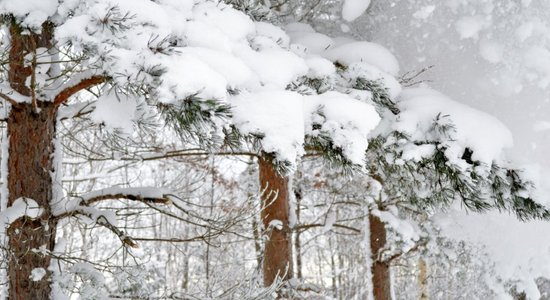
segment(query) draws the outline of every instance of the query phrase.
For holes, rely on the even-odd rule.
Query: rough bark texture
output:
[[[287,280],[292,277],[292,262],[291,231],[289,225],[289,207],[288,178],[279,174],[272,164],[272,159],[267,155],[259,159],[259,176],[260,186],[262,193],[262,208],[261,216],[264,227],[267,231],[268,239],[265,244],[263,266],[264,284],[267,286],[271,285],[278,277],[283,280]],[[282,228],[269,227],[270,223],[275,220],[282,222]]]
[[[53,164],[54,144],[57,108],[50,102],[41,102],[35,98],[33,79],[34,65],[24,61],[25,57],[41,47],[52,48],[51,42],[53,29],[52,24],[45,23],[40,33],[28,32],[24,34],[15,21],[11,19],[8,82],[15,92],[32,99],[32,103],[18,103],[14,101],[7,121],[7,130],[9,138],[7,185],[9,194],[7,206],[10,207],[18,198],[28,198],[34,200],[45,212],[37,219],[23,217],[10,224],[7,230],[9,251],[8,260],[9,299],[34,300],[49,299],[51,292],[49,275],[44,276],[41,280],[32,281],[30,277],[33,269],[40,268],[47,270],[50,264],[50,257],[45,251],[53,249],[55,241],[56,223],[51,216],[50,204],[53,196],[52,190],[53,186],[51,172],[55,171]],[[27,81],[31,75],[31,86]],[[41,252],[37,249],[47,250]]]
[[[369,214],[370,234],[370,244],[373,264],[372,268],[373,288],[374,300],[391,300],[391,279],[389,262],[384,261],[378,258],[380,252],[386,245],[386,230],[383,222],[376,216]]]
[[[52,103],[41,103],[37,114],[31,104],[23,104],[12,108],[8,121],[9,148],[8,169],[8,207],[12,205],[17,199],[23,197],[32,199],[46,211],[42,216],[34,220],[27,217],[20,218],[10,225],[7,231],[9,241],[10,255],[8,265],[9,287],[9,300],[22,299],[49,299],[51,291],[48,275],[38,281],[32,281],[30,277],[33,269],[40,268],[48,269],[50,262],[50,255],[33,251],[42,247],[46,250],[53,250],[55,239],[56,224],[51,216],[50,203],[52,199],[52,179],[54,146],[56,111]]]

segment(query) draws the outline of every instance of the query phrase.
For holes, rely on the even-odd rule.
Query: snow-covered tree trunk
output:
[[[384,223],[380,219],[379,217],[369,213],[370,244],[373,265],[372,266],[372,272],[373,290],[374,300],[391,300],[391,278],[389,262],[383,260],[380,256],[381,251],[386,247],[386,231]]]
[[[268,239],[265,243],[263,266],[264,285],[268,286],[274,283],[278,277],[283,280],[287,280],[292,277],[292,255],[291,232],[289,224],[290,209],[289,202],[289,179],[278,172],[273,164],[272,158],[267,154],[259,158],[259,177],[261,193],[262,207],[261,218],[267,233]]]
[[[52,218],[50,206],[53,196],[52,172],[55,172],[53,164],[57,109],[53,102],[32,101],[31,103],[13,103],[7,122],[7,130],[9,138],[7,178],[8,188],[8,209],[18,201],[31,202],[23,199],[32,199],[42,210],[42,214],[36,218],[25,216],[19,218],[12,222],[7,229],[9,254],[8,255],[9,299],[49,299],[51,291],[48,275],[41,278],[32,278],[33,270],[38,274],[48,269],[51,256],[47,253],[54,249],[56,230],[56,220]],[[40,47],[51,48],[51,29],[46,25],[40,34],[23,34],[17,25],[11,25],[10,36],[9,71],[8,76],[10,87],[17,93],[27,97],[33,97],[32,89],[29,85],[27,79],[33,72],[32,68],[24,64],[25,56]]]
[[[48,21],[44,23],[40,31],[33,31],[24,28],[8,16],[4,16],[4,21],[9,23],[9,62],[8,78],[9,88],[2,89],[0,97],[12,105],[7,120],[8,147],[7,170],[7,199],[5,217],[9,222],[6,229],[8,245],[8,263],[9,299],[49,299],[51,295],[51,278],[47,273],[51,258],[50,254],[55,244],[57,221],[52,212],[54,197],[54,179],[56,172],[54,159],[55,155],[55,145],[58,108],[77,92],[105,81],[102,76],[91,76],[75,82],[64,83],[59,81],[60,89],[48,97],[36,91],[37,76],[46,77],[53,81],[61,79],[53,37],[54,25]],[[41,52],[41,62],[37,63],[38,52]],[[49,57],[50,61],[45,63],[44,57]]]
[[[51,292],[49,278],[45,277],[35,281],[30,278],[34,269],[47,270],[50,263],[50,256],[48,252],[53,250],[55,241],[56,229],[56,220],[52,218],[50,206],[52,199],[52,176],[51,172],[55,172],[53,162],[56,110],[52,103],[43,102],[39,107],[39,112],[35,112],[31,104],[25,104],[12,109],[9,117],[7,126],[9,138],[8,179],[8,207],[12,206],[16,200],[23,198],[32,199],[44,210],[41,216],[35,219],[27,217],[22,217],[11,223],[7,231],[9,242],[9,260],[8,265],[9,287],[9,299],[49,299]]]

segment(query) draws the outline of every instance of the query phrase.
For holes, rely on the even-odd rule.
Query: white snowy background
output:
[[[523,165],[533,177],[542,198],[550,200],[548,191],[550,161],[548,154],[550,147],[550,29],[550,2],[543,0],[444,0],[422,0],[418,1],[374,1],[366,14],[342,28],[354,36],[361,36],[388,47],[397,57],[403,71],[413,71],[434,65],[421,79],[430,80],[429,85],[454,99],[495,116],[511,130],[514,142],[508,153],[515,161]],[[485,214],[465,213],[457,206],[450,216],[442,217],[439,223],[445,233],[457,238],[483,245],[495,264],[495,270],[502,279],[520,280],[519,289],[525,289],[527,295],[534,299],[541,297],[533,282],[538,276],[550,276],[550,224],[546,222],[519,222],[515,217],[496,213]]]

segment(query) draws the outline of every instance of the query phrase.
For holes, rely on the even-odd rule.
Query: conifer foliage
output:
[[[363,223],[371,226],[369,265],[376,299],[389,298],[391,257],[382,252],[387,250],[386,228],[390,226],[387,213],[400,206],[412,207],[426,213],[448,207],[458,200],[469,210],[484,211],[491,209],[514,212],[520,220],[550,219],[550,212],[534,195],[534,186],[506,159],[503,150],[511,145],[511,134],[497,119],[455,102],[426,86],[405,89],[398,80],[399,64],[389,50],[376,43],[329,37],[300,22],[277,27],[277,12],[255,1],[165,0],[28,0],[0,0],[1,27],[0,97],[6,129],[1,162],[2,184],[0,208],[2,259],[7,261],[7,298],[12,299],[49,299],[62,297],[63,252],[57,235],[68,218],[103,227],[118,239],[122,248],[137,248],[140,242],[117,225],[117,214],[94,205],[114,199],[137,202],[144,207],[203,230],[197,239],[162,238],[170,243],[204,241],[209,253],[212,237],[226,233],[246,237],[231,230],[247,222],[245,209],[228,195],[221,209],[234,219],[215,218],[213,197],[217,188],[235,189],[234,184],[211,168],[193,160],[191,170],[206,170],[212,177],[210,216],[202,216],[202,206],[187,199],[188,195],[157,187],[104,187],[97,191],[78,190],[71,194],[64,192],[63,153],[79,154],[77,150],[63,148],[68,135],[77,148],[93,149],[66,124],[77,124],[82,116],[100,132],[89,135],[104,138],[102,130],[116,137],[114,142],[99,138],[102,150],[90,152],[87,163],[102,161],[133,163],[138,171],[144,162],[179,157],[249,156],[258,166],[257,182],[260,210],[254,210],[253,240],[261,263],[263,283],[248,291],[249,298],[295,297],[296,291],[319,292],[292,278],[302,272],[294,270],[295,258],[300,256],[300,225],[294,204],[302,195],[292,180],[304,158],[313,157],[333,170],[341,168],[343,177],[332,182],[353,177],[367,178],[358,188],[365,191],[361,207]],[[89,266],[73,263],[73,274],[90,276],[98,287],[104,283]],[[205,268],[207,286],[216,282],[207,262]],[[369,226],[362,229],[339,225],[348,230],[365,234]],[[236,286],[218,294],[229,299]],[[110,157],[102,156],[101,151],[114,153]],[[144,131],[143,123],[155,123]],[[213,297],[209,287],[204,297]],[[131,289],[111,294],[130,293]]]

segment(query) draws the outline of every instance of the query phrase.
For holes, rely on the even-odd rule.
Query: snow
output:
[[[111,187],[108,188],[97,190],[84,194],[79,197],[83,202],[87,202],[95,198],[103,196],[114,195],[131,195],[142,198],[153,198],[160,199],[165,198],[167,194],[171,194],[174,193],[169,190],[163,188],[155,187],[133,187],[129,188],[119,187]]]
[[[129,188],[119,187],[110,187],[105,189],[96,190],[68,199],[63,199],[63,201],[57,201],[52,204],[52,214],[57,216],[76,211],[82,211],[94,216],[91,218],[95,221],[98,217],[111,212],[105,212],[86,206],[87,202],[99,197],[108,196],[112,196],[113,199],[127,195],[135,196],[137,198],[165,199],[169,195],[174,193],[164,188],[154,187],[133,187]],[[116,217],[110,215],[105,215],[108,219],[109,223],[116,222]]]
[[[359,165],[364,165],[365,156],[365,152],[368,147],[368,135],[379,123],[380,117],[373,106],[355,99],[346,94],[339,93],[339,92],[330,91],[319,95],[309,96],[305,96],[306,114],[309,114],[309,122],[319,122],[315,113],[320,109],[323,116],[321,123],[321,128],[307,133],[313,137],[322,133],[327,134],[331,137],[335,146],[342,149],[345,156],[353,163]],[[311,123],[306,125],[306,128],[311,128]]]
[[[480,16],[473,16],[469,17],[464,17],[460,19],[455,23],[455,27],[461,38],[462,39],[477,38],[479,33],[486,25],[484,18]]]
[[[268,153],[272,152],[277,154],[277,158],[283,161],[295,162],[304,152],[303,148],[304,138],[304,122],[302,110],[303,101],[301,95],[297,93],[289,91],[276,91],[271,92],[245,93],[231,98],[231,102],[233,106],[233,122],[243,134],[250,134],[265,135],[262,139],[262,149]]]
[[[24,24],[30,27],[38,29],[41,28],[42,23],[55,14],[59,4],[58,0],[27,0],[23,1],[15,0],[4,0],[0,2],[0,14],[10,13],[22,19]]]
[[[343,19],[349,22],[350,22],[356,19],[360,16],[366,11],[369,6],[371,1],[369,0],[345,0],[343,3],[342,11],[342,15]]]
[[[269,224],[267,229],[270,230],[272,229],[281,230],[283,229],[283,222],[281,220],[275,219],[273,220],[271,220]]]
[[[542,120],[534,123],[532,128],[533,128],[534,131],[546,131],[550,130],[550,121],[542,121]]]
[[[447,153],[451,159],[460,157],[467,146],[473,151],[472,158],[490,166],[493,161],[501,159],[504,149],[512,146],[512,136],[510,131],[496,118],[488,114],[454,101],[442,94],[430,88],[413,88],[404,90],[401,94],[398,106],[401,110],[399,117],[393,129],[409,134],[413,140],[419,140],[430,139],[429,131],[438,114],[454,125],[456,131],[452,135],[453,142],[449,146]]]
[[[526,223],[518,221],[515,217],[493,212],[484,214],[472,213],[466,214],[458,208],[433,217],[444,235],[459,241],[463,240],[469,243],[482,246],[486,254],[494,264],[495,272],[499,279],[503,281],[519,281],[518,289],[525,291],[528,299],[540,299],[540,293],[536,287],[535,280],[540,277],[548,278],[550,274],[550,243],[544,238],[550,230],[550,225],[544,221],[533,221]]]
[[[349,65],[347,70],[344,72],[343,77],[348,80],[353,80],[357,78],[360,78],[375,82],[379,82],[383,87],[387,89],[388,94],[392,100],[394,99],[401,93],[402,89],[401,84],[391,75],[370,64],[363,62],[357,62]]]
[[[17,220],[23,217],[28,217],[32,219],[38,218],[40,216],[44,213],[44,209],[38,205],[36,201],[32,199],[22,197],[15,200],[13,204],[0,213],[0,221],[4,226],[8,226]]]
[[[390,229],[395,233],[396,233],[401,243],[403,243],[400,250],[404,253],[408,252],[410,249],[416,245],[420,238],[418,231],[410,222],[399,217],[398,216],[397,209],[390,209],[386,210],[372,210],[371,213],[376,216],[384,223],[386,227]]]
[[[92,112],[91,117],[93,121],[99,124],[103,124],[112,131],[119,130],[126,135],[130,135],[133,131],[133,124],[135,120],[136,109],[137,105],[134,99],[123,94],[117,94],[114,90],[109,91],[107,90],[98,99],[95,104],[95,110]]]
[[[548,81],[550,77],[550,51],[544,47],[540,46],[532,46],[525,51],[524,58],[524,63],[525,67],[530,69],[534,71],[543,76],[543,84],[538,86],[544,87],[548,86]]]
[[[291,40],[293,44],[299,44],[305,46],[305,52],[311,54],[319,54],[328,49],[335,44],[334,43],[333,39],[328,36],[321,33],[313,32],[303,32],[299,33],[288,33],[292,38]]]
[[[500,158],[504,150],[512,145],[511,134],[501,122],[485,113],[470,108],[426,87],[403,90],[395,78],[400,69],[397,59],[386,48],[375,42],[360,42],[347,38],[333,38],[315,31],[309,25],[294,23],[285,27],[286,32],[271,24],[253,21],[242,13],[222,3],[194,1],[163,0],[159,1],[121,0],[109,1],[136,16],[128,22],[130,28],[118,33],[97,25],[109,5],[106,1],[77,1],[35,0],[25,1],[6,0],[0,3],[0,12],[14,13],[26,26],[37,27],[49,17],[59,20],[70,18],[55,32],[61,43],[72,42],[77,52],[94,48],[100,55],[92,55],[87,63],[98,68],[96,73],[111,76],[118,87],[137,82],[152,90],[154,98],[167,103],[173,103],[190,96],[227,101],[233,108],[232,121],[242,133],[261,136],[262,151],[275,153],[278,159],[295,163],[304,153],[304,136],[328,135],[353,163],[363,165],[369,135],[381,120],[372,105],[368,104],[368,92],[353,91],[327,92],[320,95],[303,95],[285,89],[299,77],[321,78],[336,76],[334,61],[347,66],[342,78],[349,80],[359,77],[383,83],[392,98],[400,97],[397,104],[401,113],[392,128],[409,134],[414,141],[433,137],[430,128],[437,115],[455,126],[446,154],[458,159],[466,147],[473,149],[473,159],[489,164]],[[524,227],[534,235],[524,234],[515,223],[505,218],[487,226],[474,215],[465,217],[457,214],[441,222],[443,230],[456,237],[485,244],[489,252],[495,256],[498,274],[507,281],[522,277],[523,286],[530,297],[538,297],[531,281],[536,276],[548,276],[548,245],[539,246],[534,241],[545,233],[534,227]],[[117,88],[110,86],[96,102],[91,118],[109,129],[132,134],[139,102],[133,96],[114,93]],[[506,45],[482,33],[491,22],[485,15],[464,16],[452,24],[462,39],[476,40],[476,54],[488,63],[498,65],[507,62]],[[53,206],[55,215],[79,209],[97,222],[100,218],[115,225],[115,214],[79,205],[95,197],[118,194],[135,194],[144,197],[164,197],[162,190],[110,188],[89,193]],[[544,88],[550,83],[550,53],[545,45],[523,47],[522,66],[528,70],[526,77]],[[43,211],[32,199],[19,198],[10,208],[5,209],[6,191],[3,185],[0,218],[6,225],[22,216],[37,218]],[[409,240],[417,240],[414,228],[391,212],[376,212],[383,220]],[[345,0],[342,11],[342,18],[350,23],[365,12],[371,2],[364,0]],[[403,159],[418,161],[434,152],[434,145],[409,145],[403,147]],[[521,42],[536,38],[541,27],[531,21],[517,28],[516,37]],[[434,4],[415,9],[412,17],[417,21],[431,19],[439,12]],[[518,244],[533,246],[527,254],[505,239],[499,239],[492,233],[504,231],[511,235],[519,235]],[[75,265],[72,270],[102,284],[104,279],[97,277],[89,265]],[[536,174],[530,166],[528,175],[538,187],[543,184],[544,175]],[[328,232],[336,220],[334,212],[327,214],[324,230]],[[6,177],[7,143],[3,143],[2,176]],[[536,131],[546,131],[550,126],[543,121],[533,124]],[[34,269],[32,280],[42,280],[46,270]],[[544,263],[535,263],[522,257],[542,257]],[[72,81],[77,82],[90,74],[74,74]],[[156,67],[162,75],[146,73]],[[28,101],[28,98],[14,96],[17,102]],[[530,1],[522,0],[522,6],[529,7]],[[509,223],[511,227],[500,227],[502,223]],[[280,226],[275,219],[270,226]],[[313,123],[321,126],[313,130]],[[545,191],[538,196],[543,200]],[[150,47],[153,42],[158,48]],[[342,25],[344,31],[350,28]]]
[[[237,56],[239,57],[252,69],[259,80],[260,84],[267,89],[273,89],[284,90],[286,86],[299,77],[307,74],[308,68],[304,60],[295,54],[284,50],[274,49],[265,49],[257,52],[246,48],[242,48],[236,51]]]
[[[31,277],[30,277],[32,281],[38,281],[42,280],[47,273],[45,269],[43,268],[36,268],[31,271]]]
[[[319,56],[315,55],[309,55],[305,60],[307,66],[309,70],[307,76],[311,78],[322,78],[331,76],[335,74],[336,70],[334,64],[330,61]]]
[[[108,75],[112,74],[115,81],[121,85],[142,82],[154,88],[160,102],[172,103],[191,96],[206,99],[227,100],[228,89],[240,89],[253,91],[276,88],[282,90],[295,79],[308,73],[308,67],[304,60],[287,50],[289,38],[283,30],[273,25],[260,22],[255,23],[248,16],[221,3],[184,1],[180,3],[169,2],[170,6],[143,0],[135,1],[117,0],[121,12],[129,11],[134,17],[130,20],[130,26],[122,33],[114,32],[97,26],[95,18],[104,14],[107,6],[101,1],[90,3],[82,2],[74,15],[56,29],[56,35],[60,42],[71,42],[76,49],[97,49],[102,61],[101,71]],[[146,69],[163,71],[161,81],[142,71]],[[188,20],[182,23],[174,20]]]
[[[412,16],[417,19],[421,19],[423,20],[429,18],[433,13],[436,8],[436,6],[434,5],[428,5],[419,9],[415,12],[414,12]]]
[[[503,45],[500,44],[496,42],[490,41],[482,41],[480,44],[480,54],[483,58],[489,62],[494,64],[498,63],[502,60],[504,53]]]
[[[345,65],[349,65],[356,62],[366,62],[393,76],[397,75],[399,71],[399,65],[397,60],[389,50],[378,44],[364,41],[359,42],[354,42],[348,43],[329,49],[323,53],[323,56],[335,62],[338,62]]]
[[[256,36],[262,36],[270,38],[271,40],[275,42],[279,45],[284,48],[288,48],[290,42],[290,38],[284,30],[270,23],[264,22],[255,22],[256,32]]]

